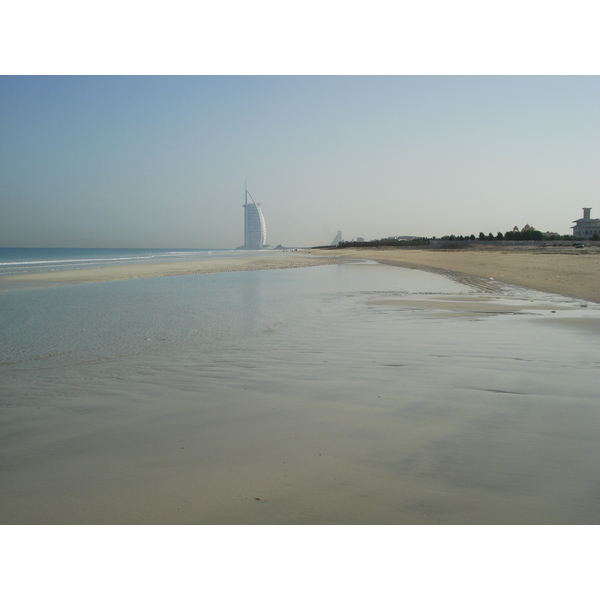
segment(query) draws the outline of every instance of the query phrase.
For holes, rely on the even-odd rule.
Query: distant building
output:
[[[258,249],[266,247],[266,227],[264,217],[260,208],[260,204],[256,203],[251,195],[246,188],[245,193],[244,216],[244,244],[243,248],[248,249]],[[253,202],[248,204],[248,196]]]
[[[333,246],[337,246],[341,241],[342,243],[342,233],[339,229],[337,233],[337,234],[333,240],[330,245]]]
[[[600,236],[600,219],[592,219],[590,216],[591,208],[583,208],[583,218],[574,221],[575,225],[572,226],[573,232],[573,236],[576,237],[586,239],[590,239],[595,235]]]

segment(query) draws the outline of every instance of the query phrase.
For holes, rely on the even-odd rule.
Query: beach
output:
[[[388,265],[437,273],[464,282],[493,289],[491,280],[600,303],[600,247],[592,246],[582,250],[562,247],[508,247],[478,246],[457,250],[378,248],[315,249],[296,252],[272,252],[267,256],[240,256],[215,260],[201,260],[109,266],[95,268],[0,276],[0,289],[97,282],[139,278],[287,268],[300,268],[358,260],[369,260]]]
[[[472,277],[501,282],[600,303],[600,246],[591,246],[582,250],[566,247],[531,247],[473,246],[468,248],[447,250],[402,248],[354,248],[323,250],[311,250],[312,254],[320,256],[335,256],[376,261],[380,263],[414,269],[428,270],[465,281]]]
[[[242,253],[236,257],[213,260],[208,258],[173,262],[149,263],[105,266],[76,269],[64,269],[47,272],[39,272],[0,276],[0,289],[11,289],[17,287],[30,287],[71,284],[92,283],[130,279],[169,276],[194,275],[218,272],[228,272],[296,268],[329,264],[340,262],[340,258],[314,256],[293,252],[281,252],[279,253],[270,253],[266,256],[246,256]]]
[[[377,264],[372,257],[399,260],[390,253],[319,251],[319,255],[221,259],[210,268],[205,261],[103,268],[35,274],[0,292],[2,403],[0,410],[3,473],[0,479],[0,521],[9,524],[599,524],[600,410],[597,399],[599,305],[576,296],[541,292],[484,277],[430,264],[420,269]],[[410,251],[413,266],[427,252]]]

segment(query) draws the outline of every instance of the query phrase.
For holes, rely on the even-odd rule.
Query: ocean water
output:
[[[95,268],[128,264],[137,264],[171,262],[191,260],[217,260],[221,258],[245,257],[254,254],[263,255],[272,251],[249,251],[214,249],[101,249],[86,248],[82,249],[74,248],[0,248],[0,276],[7,275],[89,268]]]
[[[600,523],[599,305],[498,284],[486,293],[435,274],[366,263],[291,269],[209,274],[0,291],[1,454],[0,519],[2,523],[376,524],[499,523]]]

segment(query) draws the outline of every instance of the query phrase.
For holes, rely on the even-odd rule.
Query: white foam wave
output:
[[[120,257],[90,258],[82,259],[64,259],[50,260],[28,261],[4,262],[0,262],[0,267],[14,266],[37,265],[63,264],[80,263],[105,262],[135,260],[148,260],[156,257],[156,255],[148,255],[146,256]]]

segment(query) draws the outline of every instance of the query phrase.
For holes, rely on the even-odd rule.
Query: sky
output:
[[[0,76],[0,246],[45,247],[130,247],[233,248],[243,244],[244,183],[263,210],[269,245],[306,246],[329,244],[340,229],[344,239],[496,233],[529,224],[541,230],[569,234],[572,221],[582,216],[582,207],[592,207],[592,216],[600,217],[600,76],[34,76]]]

